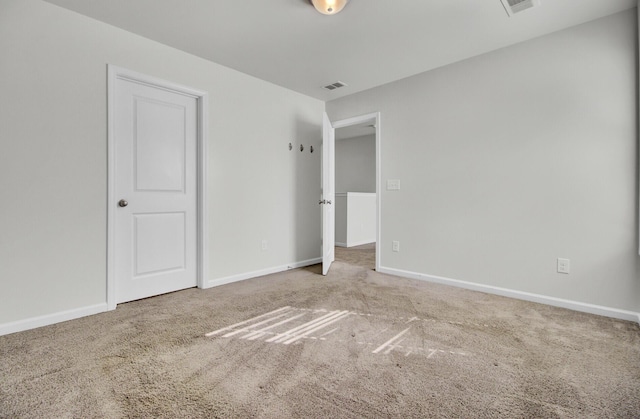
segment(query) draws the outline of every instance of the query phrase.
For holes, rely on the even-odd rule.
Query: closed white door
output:
[[[197,101],[195,97],[129,80],[118,79],[115,86],[114,102],[115,176],[115,200],[109,204],[115,207],[115,258],[114,263],[116,303],[120,303],[196,286],[197,282],[197,121]]]
[[[323,113],[323,133],[322,156],[322,196],[320,202],[322,206],[322,274],[327,275],[330,267],[335,258],[335,213],[334,209],[335,205],[335,131],[326,113]]]

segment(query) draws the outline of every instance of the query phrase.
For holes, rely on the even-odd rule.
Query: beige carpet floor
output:
[[[0,418],[120,418],[124,417],[335,418],[389,417],[408,418],[640,418],[640,329],[637,324],[464,290],[384,275],[373,271],[373,246],[337,250],[337,259],[328,278],[320,276],[318,265],[206,290],[191,289],[121,305],[114,311],[25,332],[0,337]]]

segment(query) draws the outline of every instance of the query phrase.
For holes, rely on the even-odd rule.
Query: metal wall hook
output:
[[[293,148],[293,144],[290,142],[288,145],[290,152]],[[304,151],[304,145],[301,144],[299,148],[301,153],[302,152]],[[314,152],[314,148],[315,147],[311,146],[308,148],[310,149],[310,153],[312,153]]]

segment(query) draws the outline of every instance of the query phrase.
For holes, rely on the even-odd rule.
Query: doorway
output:
[[[196,286],[203,287],[205,276],[204,250],[205,244],[204,153],[206,93],[109,65],[109,105],[108,246],[107,302],[110,309],[114,309],[116,304]]]
[[[345,249],[360,250],[370,252],[372,246],[375,247],[375,261],[374,266],[377,271],[381,265],[379,245],[381,233],[380,224],[381,204],[380,187],[380,145],[381,141],[380,116],[379,112],[336,121],[331,124],[334,130],[335,170],[335,235],[336,253],[345,253]],[[351,167],[346,160],[353,160]]]

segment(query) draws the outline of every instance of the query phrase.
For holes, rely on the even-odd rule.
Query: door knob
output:
[[[128,203],[126,200],[122,199],[118,202],[118,205],[121,207],[125,207],[129,204]]]

